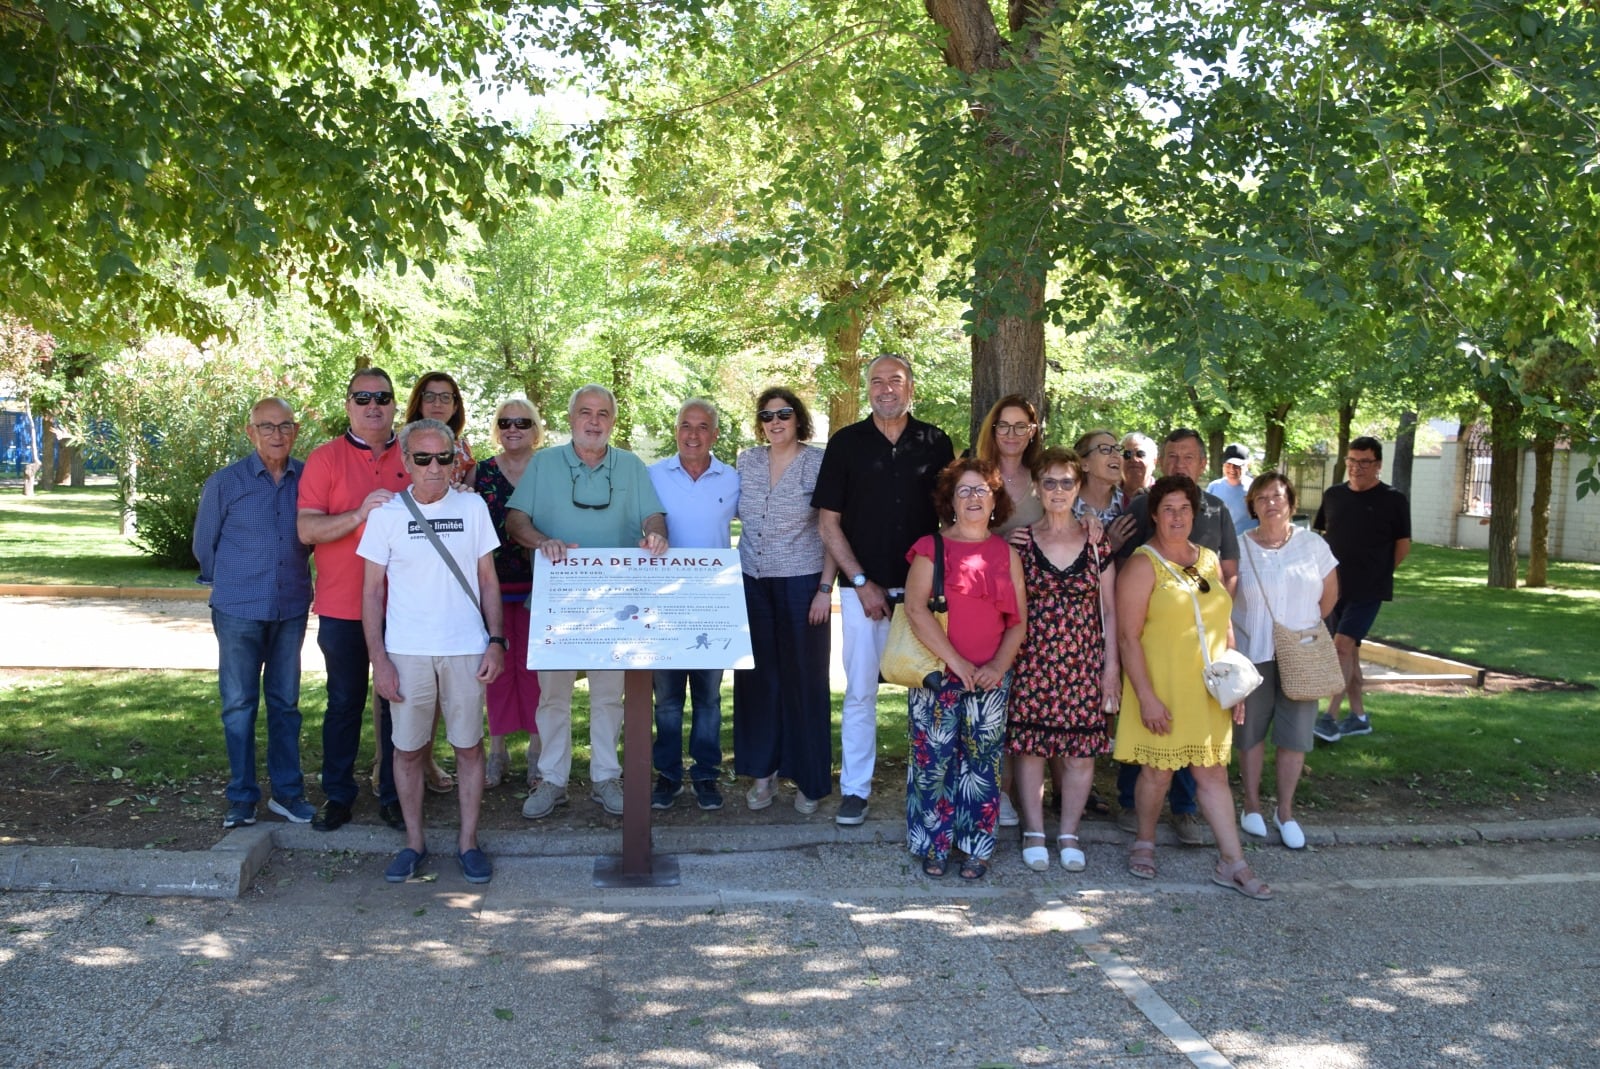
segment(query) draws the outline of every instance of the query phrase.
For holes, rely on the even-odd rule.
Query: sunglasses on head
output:
[[[360,391],[349,394],[349,399],[359,406],[366,406],[373,403],[382,406],[390,405],[394,399],[393,393],[388,391]]]
[[[776,410],[763,410],[758,413],[758,419],[763,423],[771,423],[774,419],[787,422],[795,416],[795,408],[787,406]]]
[[[514,429],[527,430],[533,426],[533,419],[525,417],[499,417],[496,421],[497,427],[501,430]]]
[[[448,466],[454,463],[455,455],[454,451],[434,453],[411,453],[411,459],[414,465],[421,468],[425,468],[436,463],[440,466]]]

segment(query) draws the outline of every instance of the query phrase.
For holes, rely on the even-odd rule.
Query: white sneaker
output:
[[[998,823],[1000,827],[1015,827],[1019,825],[1020,819],[1008,795],[1001,793]]]
[[[1261,813],[1243,812],[1240,818],[1240,824],[1243,831],[1250,835],[1258,837],[1265,837],[1267,833],[1265,821]]]
[[[1306,845],[1306,840],[1303,830],[1295,820],[1280,821],[1274,809],[1273,822],[1278,831],[1284,846],[1293,850],[1303,849]]]

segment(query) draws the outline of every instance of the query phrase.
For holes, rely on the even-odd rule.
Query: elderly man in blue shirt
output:
[[[674,547],[727,548],[731,546],[731,524],[738,507],[740,484],[738,472],[711,454],[719,432],[718,414],[711,401],[694,397],[681,404],[675,430],[678,453],[649,466],[650,478],[666,514],[667,535]],[[697,803],[701,810],[718,810],[724,804],[718,783],[721,773],[721,669],[666,669],[653,672],[656,735],[652,758],[658,776],[651,798],[652,809],[669,809],[683,789],[684,770],[682,727],[686,685],[692,708],[689,750],[692,763],[690,774]]]
[[[255,769],[256,715],[263,688],[267,710],[267,770],[273,792],[267,808],[294,823],[310,823],[315,811],[305,797],[299,745],[301,714],[298,707],[302,649],[311,597],[310,551],[296,533],[298,485],[303,463],[290,455],[299,429],[289,403],[272,396],[252,406],[245,432],[255,452],[213,474],[204,485],[191,545],[200,567],[199,581],[212,587],[209,603],[219,647],[218,681],[224,737],[230,764],[225,829],[255,823],[260,794]]]

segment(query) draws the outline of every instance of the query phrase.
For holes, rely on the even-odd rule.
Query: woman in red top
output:
[[[908,846],[930,877],[944,876],[952,847],[965,854],[960,876],[971,881],[985,876],[994,848],[999,806],[999,768],[1005,733],[1010,671],[1026,632],[1026,608],[1022,567],[1018,553],[992,530],[1005,522],[1013,508],[996,465],[973,457],[954,461],[941,472],[934,495],[936,511],[946,526],[937,534],[920,538],[908,553],[910,564],[904,608],[920,641],[945,662],[946,670],[938,689],[912,688],[908,691],[911,751],[907,793]],[[934,568],[935,537],[943,540],[948,634],[929,608]]]

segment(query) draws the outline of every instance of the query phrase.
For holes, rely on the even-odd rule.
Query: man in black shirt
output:
[[[876,754],[876,709],[879,663],[888,634],[892,602],[900,600],[909,566],[905,555],[917,538],[935,531],[938,525],[932,494],[940,470],[954,459],[953,445],[943,431],[908,415],[913,395],[912,368],[901,356],[883,355],[868,368],[869,418],[836,431],[829,439],[811,502],[819,511],[819,530],[828,552],[838,566],[844,663],[847,683],[841,718],[841,801],[835,821],[842,826],[864,823]]]
[[[1311,526],[1324,535],[1338,562],[1339,596],[1329,621],[1346,679],[1346,689],[1330,698],[1327,711],[1316,720],[1314,734],[1325,741],[1334,742],[1345,736],[1370,734],[1372,729],[1364,708],[1359,647],[1374,623],[1383,602],[1393,600],[1393,573],[1409,553],[1411,538],[1409,503],[1404,494],[1381,481],[1381,443],[1372,437],[1358,437],[1351,442],[1346,456],[1347,482],[1328,488]],[[1336,715],[1344,698],[1349,700],[1350,715],[1341,720]]]

